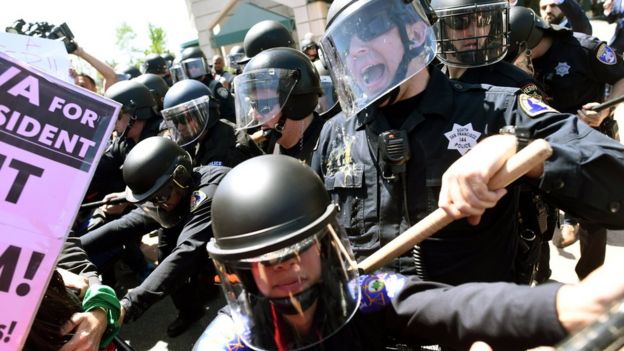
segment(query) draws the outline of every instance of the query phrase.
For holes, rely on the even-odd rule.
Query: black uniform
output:
[[[177,206],[189,206],[189,212],[177,226],[160,230],[159,245],[159,264],[141,285],[128,292],[121,302],[126,311],[125,320],[131,321],[139,317],[142,313],[166,294],[171,293],[175,304],[181,314],[188,313],[193,316],[201,306],[196,306],[199,300],[197,287],[191,286],[185,282],[207,262],[206,244],[213,234],[210,225],[210,207],[212,196],[218,184],[229,169],[224,167],[208,166],[195,169],[194,176],[197,184],[190,198],[190,204],[181,203]],[[88,254],[103,252],[124,242],[145,234],[160,227],[158,223],[144,212],[140,207],[119,219],[111,222],[81,237],[81,243]]]
[[[224,87],[220,82],[214,79],[211,75],[207,75],[201,80],[210,90],[212,94],[216,101],[219,105],[220,116],[225,119],[233,123],[236,123],[236,117],[234,103],[234,99],[229,90]]]
[[[553,43],[549,50],[542,56],[533,60],[535,72],[537,79],[544,84],[547,94],[552,98],[551,105],[562,112],[576,113],[585,104],[591,102],[600,102],[604,100],[605,84],[613,84],[624,77],[624,62],[621,56],[597,38],[580,33],[573,33],[569,31],[560,31],[553,35]],[[581,220],[580,236],[581,240],[581,256],[576,268],[577,274],[582,278],[604,263],[606,251],[606,229],[598,225]],[[566,221],[577,222],[580,220],[571,218],[566,214]],[[603,127],[613,121],[609,118],[603,122]],[[605,127],[605,132],[612,133],[609,127]]]
[[[369,255],[437,208],[442,175],[448,167],[479,140],[507,125],[517,125],[528,128],[534,138],[544,138],[552,144],[554,155],[544,164],[544,176],[532,181],[555,205],[608,226],[624,226],[624,215],[618,207],[624,196],[624,189],[619,184],[619,177],[624,171],[624,147],[590,128],[575,117],[557,113],[539,101],[525,95],[515,96],[519,89],[467,84],[449,81],[438,69],[431,68],[427,88],[418,96],[391,105],[392,110],[370,107],[348,120],[341,114],[326,122],[320,137],[318,149],[314,156],[312,166],[324,180],[326,187],[341,209],[338,219],[349,235],[356,257],[360,259]],[[425,272],[430,279],[451,284],[479,281],[510,281],[514,279],[513,264],[517,241],[517,187],[512,186],[509,193],[498,202],[497,206],[486,211],[477,227],[464,220],[456,221],[422,243],[421,252]],[[376,136],[391,128],[390,122],[407,131],[411,153],[406,172],[407,186],[404,190],[400,182],[383,180]],[[412,273],[414,264],[407,256],[393,263],[393,268],[402,272]],[[407,211],[412,222],[407,224],[403,207],[403,194],[407,194]]]
[[[577,1],[573,0],[566,0],[558,6],[559,8],[565,16],[563,20],[559,25],[570,29],[576,32],[584,33],[590,35],[592,34],[592,27],[590,22],[582,7]]]
[[[244,130],[237,131],[235,125],[227,120],[222,119],[208,129],[198,142],[193,144],[187,148],[193,158],[195,166],[209,165],[230,167],[231,168],[243,161],[255,156],[263,154],[262,150],[258,147]]]
[[[352,319],[335,334],[309,350],[366,350],[375,351],[388,350],[387,345],[405,345],[405,350],[409,350],[408,346],[437,344],[467,350],[474,341],[485,341],[496,350],[523,350],[540,345],[551,345],[561,340],[566,333],[559,323],[554,301],[559,284],[548,284],[534,288],[520,287],[510,284],[467,284],[453,288],[443,284],[422,281],[415,277],[409,279],[395,275],[378,274],[360,277],[361,297],[358,310]],[[236,329],[232,319],[225,310],[220,312],[195,344],[193,351],[250,350],[236,333]],[[372,282],[381,282],[379,291],[367,288]]]

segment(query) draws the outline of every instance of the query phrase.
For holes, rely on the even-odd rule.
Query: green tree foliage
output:
[[[162,54],[166,52],[166,34],[163,28],[154,25],[150,23],[148,25],[148,33],[150,41],[150,45],[148,49],[144,52],[146,55],[152,53]]]

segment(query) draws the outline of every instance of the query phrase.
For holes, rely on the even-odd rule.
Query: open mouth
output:
[[[365,84],[370,85],[379,80],[383,77],[385,70],[385,65],[381,64],[374,64],[376,65],[369,66],[365,68],[362,72],[362,74],[363,80]]]

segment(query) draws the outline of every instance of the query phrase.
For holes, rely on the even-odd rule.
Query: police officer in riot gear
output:
[[[600,282],[611,287],[605,295],[603,286],[582,283],[561,288],[558,283],[532,287],[509,284],[467,284],[455,287],[390,273],[359,274],[344,230],[337,222],[338,205],[331,202],[322,182],[309,168],[294,159],[280,155],[265,155],[246,161],[228,173],[221,182],[213,197],[212,213],[214,237],[208,244],[207,249],[221,277],[224,294],[230,308],[221,311],[195,344],[193,350],[387,350],[419,350],[418,346],[439,343],[446,349],[467,349],[474,340],[483,340],[496,349],[519,350],[556,343],[572,330],[567,317],[575,314],[574,319],[582,324],[589,323],[599,312],[607,309],[608,303],[599,302],[604,295],[609,300],[616,299],[624,288],[624,281],[615,266],[610,277],[604,276]],[[588,297],[578,301],[578,292]],[[575,317],[589,312],[589,316]]]
[[[170,87],[173,84],[171,78],[168,65],[166,60],[161,55],[153,53],[146,56],[145,60],[141,68],[142,73],[150,73],[158,75],[164,79]]]
[[[150,73],[145,73],[140,76],[132,79],[144,85],[149,89],[153,96],[157,104],[157,111],[159,114],[163,107],[163,99],[169,88],[169,86],[165,80],[160,76],[156,74]]]
[[[249,158],[263,153],[244,130],[235,130],[235,125],[227,120],[220,118],[219,111],[209,88],[197,80],[184,80],[174,84],[165,96],[164,103],[163,115],[169,135],[176,143],[189,151],[193,157],[194,165],[215,165],[232,167]]]
[[[228,62],[228,66],[235,69],[236,70],[235,74],[237,75],[241,73],[242,72],[242,68],[239,62],[241,60],[245,57],[245,52],[243,47],[239,45],[236,45],[231,48],[229,53],[227,57]]]
[[[234,99],[230,92],[217,80],[215,80],[204,54],[198,46],[185,48],[182,52],[179,68],[172,69],[179,73],[174,73],[174,84],[179,78],[186,79],[193,79],[203,82],[210,90],[215,100],[219,105],[220,116],[234,123],[235,121]]]
[[[421,243],[418,263],[412,257],[404,256],[391,263],[388,268],[411,274],[419,273],[436,281],[457,284],[473,281],[515,281],[514,258],[518,243],[517,222],[517,187],[510,187],[508,196],[487,190],[487,182],[499,166],[496,148],[479,155],[467,153],[484,137],[502,130],[515,133],[521,128],[527,129],[529,138],[545,138],[553,147],[555,155],[523,180],[535,186],[555,204],[609,226],[624,225],[624,215],[608,212],[608,203],[621,196],[612,172],[624,172],[624,164],[619,156],[622,146],[592,130],[572,116],[558,113],[542,102],[515,89],[453,82],[430,64],[435,55],[435,37],[431,22],[432,14],[417,1],[345,0],[332,2],[328,16],[328,25],[321,45],[336,88],[343,112],[325,123],[312,164],[341,210],[339,221],[346,229],[358,259],[366,257],[438,207],[458,221]],[[581,155],[590,152],[608,158],[610,167],[601,162],[576,162]],[[590,184],[600,184],[604,192],[598,195]],[[450,166],[464,154],[470,155],[457,166]],[[583,203],[569,200],[581,196]],[[482,157],[490,161],[477,160],[471,157]],[[577,184],[586,184],[582,191]]]
[[[318,45],[313,39],[309,38],[305,38],[301,43],[301,51],[306,54],[310,60],[314,62],[318,60],[319,58],[319,53],[318,55],[319,47]]]
[[[207,265],[205,247],[212,234],[210,227],[210,206],[213,193],[228,169],[224,167],[208,166],[193,169],[191,156],[173,141],[162,137],[151,137],[136,145],[124,161],[123,176],[127,185],[126,198],[129,202],[135,203],[138,207],[129,213],[81,237],[82,246],[89,255],[105,252],[118,245],[135,239],[149,232],[159,228],[159,265],[140,285],[126,294],[121,300],[123,321],[128,322],[139,318],[143,312],[164,296],[170,294],[179,313],[178,318],[169,325],[167,332],[170,337],[177,336],[202,316],[204,312],[200,289],[205,287],[198,285],[197,274]]]
[[[296,48],[296,43],[292,36],[292,33],[283,25],[276,21],[270,20],[266,20],[257,23],[250,28],[246,34],[243,43],[244,51],[247,57],[251,59],[259,53],[270,48],[281,47],[285,47]]]
[[[323,124],[323,120],[315,111],[319,97],[323,94],[318,74],[311,62],[303,53],[292,48],[279,47],[261,51],[248,62],[242,74],[235,77],[238,128],[246,130],[260,127],[255,137],[257,141],[266,142],[264,150],[268,153],[282,153],[310,163],[314,147]]]
[[[141,72],[136,66],[127,64],[129,65],[124,65],[118,66],[114,69],[117,74],[118,80],[129,80],[138,76],[141,75]]]

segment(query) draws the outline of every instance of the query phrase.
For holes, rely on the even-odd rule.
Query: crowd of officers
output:
[[[559,224],[581,225],[581,259],[576,271],[582,279],[604,263],[606,228],[624,228],[624,188],[618,184],[624,172],[624,154],[615,123],[623,106],[601,108],[601,102],[624,95],[624,63],[621,55],[591,34],[591,27],[575,0],[542,0],[542,18],[530,9],[495,0],[358,0],[337,0],[329,8],[326,30],[319,43],[309,36],[298,46],[287,28],[274,21],[260,21],[246,34],[243,46],[234,47],[226,59],[215,55],[211,65],[199,47],[185,48],[179,56],[147,55],[140,71],[125,68],[103,94],[124,106],[84,201],[104,203],[98,208],[84,204],[58,264],[66,284],[80,289],[103,282],[119,289],[114,275],[116,262],[121,260],[135,272],[140,284],[119,297],[119,303],[72,317],[73,338],[62,338],[65,349],[95,349],[122,325],[134,321],[161,298],[170,295],[179,314],[166,331],[173,338],[203,317],[206,301],[224,292],[228,303],[194,346],[199,350],[231,349],[292,350],[314,347],[325,350],[417,350],[424,344],[446,350],[467,348],[480,339],[496,349],[508,350],[555,344],[605,310],[606,302],[624,296],[624,281],[604,272],[576,287],[549,283],[548,243]],[[385,266],[380,273],[358,274],[357,264],[439,207],[456,221]],[[508,157],[505,144],[521,148],[538,137],[549,141],[554,155],[506,189],[489,190],[488,182]],[[149,264],[140,249],[142,236],[149,233],[158,235],[158,265]],[[613,282],[608,290],[595,289],[599,279]],[[69,272],[89,279],[81,286]],[[576,312],[587,312],[581,321],[568,316]],[[557,237],[557,244],[570,244],[574,239]],[[571,304],[584,291],[586,302]],[[560,221],[560,210],[566,212],[566,223]]]

